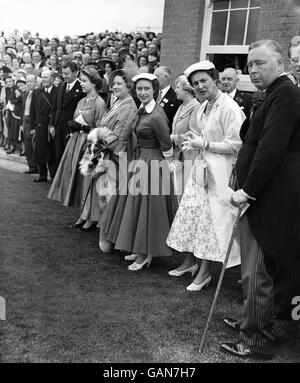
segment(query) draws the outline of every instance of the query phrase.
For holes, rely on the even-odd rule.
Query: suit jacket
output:
[[[78,79],[72,88],[67,95],[66,90],[67,83],[63,82],[59,87],[57,93],[56,99],[53,106],[51,113],[50,125],[55,126],[55,129],[58,130],[66,127],[68,121],[72,121],[73,117],[78,101],[86,95],[82,91],[81,86]]]
[[[247,117],[250,113],[253,104],[252,100],[252,96],[248,94],[242,92],[237,89],[234,98],[233,98],[238,104],[243,111],[246,116]]]
[[[50,94],[46,94],[44,88],[38,88],[33,91],[31,103],[30,108],[30,129],[35,131],[35,140],[33,160],[37,163],[44,163],[51,162],[55,159],[50,157],[50,145],[49,126],[50,118],[52,107],[55,101],[57,92],[57,88],[53,86]]]
[[[171,87],[165,95],[162,100],[160,100],[159,104],[163,109],[168,119],[168,124],[170,129],[170,133],[172,132],[172,128],[173,120],[177,110],[179,107],[181,103],[177,98],[176,94],[173,88]]]
[[[300,89],[294,86],[292,82],[285,76],[280,76],[267,89],[265,98],[256,108],[251,119],[248,117],[243,124],[240,133],[243,143],[237,159],[236,167],[239,187],[251,196],[255,197],[246,213],[248,217],[251,231],[264,252],[277,261],[290,263],[292,259],[295,261],[300,258],[300,175]]]

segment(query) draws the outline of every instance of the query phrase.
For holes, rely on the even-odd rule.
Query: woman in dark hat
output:
[[[141,270],[145,265],[149,265],[153,257],[164,256],[170,256],[174,253],[166,244],[166,239],[177,209],[177,200],[174,194],[173,185],[171,181],[168,164],[164,159],[170,159],[173,154],[167,119],[163,110],[155,101],[159,91],[158,79],[154,74],[142,73],[133,77],[134,89],[142,104],[137,114],[134,130],[137,140],[135,159],[129,166],[131,177],[128,184],[127,195],[121,195],[112,197],[101,225],[101,229],[107,240],[115,244],[115,248],[132,254],[124,259],[136,261],[127,268],[132,271]]]
[[[7,149],[7,155],[15,152],[17,140],[18,140],[18,135],[15,128],[16,124],[16,120],[14,116],[15,105],[13,103],[16,99],[16,93],[15,93],[17,89],[14,80],[12,73],[5,76],[5,111],[4,115],[7,128],[7,145],[5,149]]]
[[[109,84],[114,93],[116,100],[112,106],[106,111],[101,120],[97,125],[97,129],[93,130],[89,135],[88,139],[93,147],[97,148],[101,145],[104,158],[102,159],[112,161],[113,167],[108,166],[104,173],[100,174],[95,170],[97,182],[97,189],[100,196],[100,201],[98,195],[98,205],[100,202],[101,212],[105,208],[110,198],[114,188],[119,188],[119,181],[124,179],[119,170],[119,157],[120,153],[126,152],[128,139],[131,132],[132,124],[136,114],[136,105],[130,93],[131,84],[131,80],[123,70],[116,70],[110,75]],[[89,165],[82,160],[82,170],[86,169]],[[100,237],[100,246],[104,245],[101,241],[103,237]],[[91,159],[93,152],[88,153]],[[83,214],[79,219],[84,219]],[[87,161],[89,161],[87,155]]]
[[[64,152],[54,179],[48,194],[48,198],[62,202],[64,206],[69,206],[80,207],[82,204],[82,200],[87,193],[87,190],[92,182],[90,179],[86,179],[80,174],[79,163],[82,158],[83,153],[83,149],[85,145],[88,133],[94,128],[103,115],[105,108],[105,103],[98,93],[102,86],[101,78],[95,69],[87,67],[81,73],[80,80],[83,91],[86,93],[86,97],[80,100],[75,111],[73,121],[69,122],[72,133]],[[92,212],[89,212],[85,217],[74,225],[76,227],[86,223],[85,228],[90,228],[94,220]],[[96,193],[94,186],[93,192]],[[94,200],[97,198],[94,195]]]

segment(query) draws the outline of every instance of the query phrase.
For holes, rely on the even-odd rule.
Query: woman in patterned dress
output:
[[[180,204],[167,239],[167,244],[177,251],[188,253],[183,264],[176,269],[168,273],[173,276],[180,276],[187,272],[191,272],[193,276],[198,269],[197,259],[202,259],[201,267],[192,284],[186,288],[191,291],[199,291],[211,281],[210,269],[211,261],[223,262],[225,256],[233,226],[235,215],[227,198],[229,180],[241,142],[238,132],[245,117],[236,102],[218,89],[216,82],[219,75],[212,62],[204,61],[192,65],[185,72],[189,81],[201,98],[206,98],[197,112],[197,122],[198,130],[197,134],[191,133],[188,138],[183,144],[183,149],[187,151],[198,150],[199,154],[190,172]],[[238,265],[240,261],[238,244],[234,243],[228,267]],[[207,178],[206,185],[201,168],[203,164],[201,158],[207,168]]]

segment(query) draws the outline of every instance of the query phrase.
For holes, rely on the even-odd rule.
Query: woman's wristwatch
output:
[[[204,141],[204,148],[207,152],[209,149],[209,142],[208,141]]]

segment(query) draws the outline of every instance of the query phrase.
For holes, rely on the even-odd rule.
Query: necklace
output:
[[[86,101],[90,101],[94,100],[98,97],[98,93],[97,95],[90,97],[86,97]]]
[[[216,95],[213,100],[209,101],[208,102],[208,106],[212,106],[215,102],[220,96],[221,92],[218,90]]]

